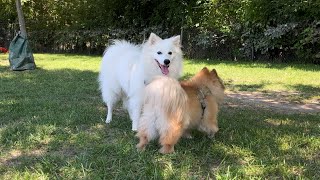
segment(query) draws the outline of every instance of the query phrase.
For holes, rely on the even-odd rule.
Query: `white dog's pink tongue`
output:
[[[164,75],[168,75],[169,73],[169,71],[168,66],[160,65],[161,66],[161,70]]]

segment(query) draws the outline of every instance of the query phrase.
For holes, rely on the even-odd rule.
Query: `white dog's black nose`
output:
[[[169,59],[165,59],[164,62],[165,65],[169,65],[170,64],[170,60]]]

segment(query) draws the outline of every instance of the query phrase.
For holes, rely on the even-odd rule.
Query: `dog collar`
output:
[[[199,88],[198,91],[198,99],[200,103],[202,110],[202,114],[201,119],[203,119],[204,113],[207,106],[206,101],[206,97],[210,95],[211,95],[211,91],[206,87],[201,87],[203,88]]]

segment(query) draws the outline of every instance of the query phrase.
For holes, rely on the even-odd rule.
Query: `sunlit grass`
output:
[[[197,61],[187,61],[185,64],[186,72],[188,73],[196,71],[201,67],[206,66],[217,69],[217,70],[221,76],[226,82],[231,81],[233,86],[243,85],[247,85],[249,90],[251,85],[255,91],[257,88],[258,90],[285,91],[296,90],[295,86],[301,85],[315,87],[320,89],[320,82],[318,77],[320,76],[320,66],[316,65],[301,65],[279,64],[274,65],[266,63],[252,63],[230,62],[213,61],[201,61],[200,65]],[[241,88],[237,88],[234,90],[242,90]]]
[[[257,107],[253,108],[238,106],[222,106],[219,116],[219,122],[220,130],[213,140],[197,132],[193,132],[194,139],[181,139],[177,145],[175,154],[163,155],[158,152],[159,147],[156,142],[150,144],[144,152],[140,153],[136,151],[135,147],[137,140],[131,130],[131,123],[126,112],[118,109],[110,126],[106,126],[104,122],[106,110],[102,102],[98,88],[97,79],[101,58],[97,56],[35,54],[35,58],[38,69],[33,71],[13,72],[8,69],[7,55],[0,55],[0,179],[211,179],[319,179],[320,163],[319,155],[320,149],[320,114],[293,114],[289,115],[281,114]],[[240,62],[187,60],[185,64],[185,78],[194,74],[204,66],[216,69],[227,85],[228,91],[258,91],[262,92],[285,91],[298,91],[306,96],[300,97],[306,99],[319,94],[319,82],[315,79],[320,76],[318,66],[310,65],[296,65],[257,63],[253,64]]]
[[[45,54],[37,54],[35,55],[37,66],[37,67],[50,70],[61,69],[66,69],[83,70],[97,72],[99,71],[99,67],[101,59],[101,57],[97,56],[90,56],[90,58],[87,57],[89,56],[74,55],[70,55],[58,54],[50,55],[50,62],[49,64],[46,60],[49,56]]]
[[[188,60],[185,64],[185,73],[189,76],[200,69],[205,66],[216,69],[227,86],[227,91],[246,91],[267,93],[269,95],[276,95],[282,92],[285,100],[300,102],[320,101],[320,65],[282,64],[258,63],[218,61],[213,60],[209,61],[205,60],[201,61],[197,60]]]

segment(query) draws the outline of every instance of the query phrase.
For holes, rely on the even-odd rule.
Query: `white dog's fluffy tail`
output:
[[[108,48],[107,47],[103,53],[104,56],[106,52],[109,51],[116,49],[118,50],[119,49],[120,51],[123,50],[135,48],[140,48],[140,46],[138,45],[133,44],[125,40],[112,40],[111,44]]]
[[[150,107],[150,106],[154,108],[160,116],[164,116],[168,119],[173,118],[177,121],[182,121],[180,120],[187,121],[182,123],[187,126],[189,120],[186,114],[187,108],[188,110],[187,103],[188,97],[186,93],[181,86],[179,82],[175,79],[169,77],[163,76],[156,76],[150,84],[146,86],[144,100],[144,105]]]

